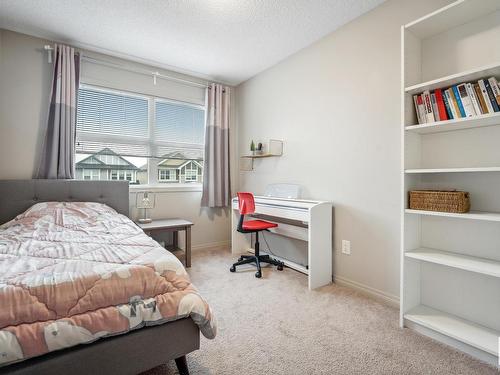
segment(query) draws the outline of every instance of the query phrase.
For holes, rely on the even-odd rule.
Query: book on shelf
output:
[[[471,98],[470,97],[468,91],[466,87],[466,84],[461,84],[457,86],[457,90],[459,94],[461,100],[465,115],[465,117],[471,117],[476,115]]]
[[[480,104],[475,92],[473,84],[469,83],[468,82],[465,86],[472,103],[476,115],[480,115],[484,112],[482,112]]]
[[[481,110],[483,114],[487,114],[489,113],[488,108],[485,101],[481,91],[480,85],[477,83],[474,84],[474,89],[476,93],[476,98],[477,96],[480,106],[481,106]]]
[[[488,79],[489,82],[496,100],[498,106],[500,106],[500,87],[498,82],[496,78],[494,77],[492,77]]]
[[[435,92],[430,93],[431,99],[432,108],[434,116],[435,121],[440,121],[439,111],[437,105],[436,99]]]
[[[426,118],[426,122],[428,123],[435,122],[435,120],[433,112],[431,100],[430,93],[427,89],[426,91],[424,91],[422,95],[424,104]]]
[[[453,113],[451,109],[451,105],[452,105],[449,101],[448,97],[446,94],[446,90],[440,90],[442,95],[443,100],[446,110],[448,117],[448,119],[454,119]]]
[[[414,95],[413,97],[416,111],[417,119],[419,124],[422,124],[426,122],[425,117],[425,111],[423,102],[422,95]]]
[[[454,119],[457,119],[461,117],[459,108],[455,97],[453,92],[452,88],[450,88],[446,90],[446,94],[450,103],[450,106],[453,116]]]
[[[448,115],[441,89],[436,89],[434,93],[435,97],[440,121],[448,120]]]
[[[456,85],[454,86],[452,86],[452,88],[453,94],[459,110],[460,117],[464,118],[466,115],[462,101],[458,90],[458,86]]]
[[[439,88],[432,91],[427,90],[419,94],[412,95],[417,119],[419,124],[429,123],[455,119],[466,118],[487,114],[491,114],[496,112],[500,112],[500,86],[496,77],[491,77],[478,80],[477,82],[466,82],[455,85],[449,87]]]
[[[485,85],[484,80],[479,80],[478,82],[481,92],[483,98],[487,109],[487,113],[494,113],[494,109],[493,108],[490,99],[489,101],[489,96]]]
[[[500,112],[500,109],[496,101],[495,94],[494,96],[493,90],[488,79],[483,79],[486,90],[494,112]]]

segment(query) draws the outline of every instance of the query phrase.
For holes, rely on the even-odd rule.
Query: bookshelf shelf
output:
[[[420,93],[426,90],[432,90],[440,88],[447,87],[460,83],[468,81],[476,81],[481,78],[500,75],[500,62],[491,64],[477,68],[439,78],[411,86],[405,88],[405,92],[412,95],[415,94]]]
[[[472,220],[490,221],[495,222],[500,222],[500,213],[493,212],[475,211],[471,211],[467,213],[452,213],[432,211],[417,210],[409,209],[405,209],[405,213],[410,214],[426,216],[436,216],[441,217],[456,218]]]
[[[470,354],[498,367],[498,337],[500,333],[500,301],[497,297],[500,289],[500,252],[495,251],[500,240],[500,149],[500,112],[484,114],[470,117],[418,124],[413,96],[426,91],[427,113],[442,110],[446,102],[438,96],[434,103],[432,97],[433,91],[465,83],[478,84],[478,80],[493,77],[500,81],[500,51],[491,47],[500,41],[500,0],[459,0],[401,27],[402,71],[401,94],[401,143],[402,147],[401,180],[401,256],[400,325],[415,330]],[[470,192],[472,211],[463,214],[409,209],[409,190],[421,189],[458,189]],[[467,112],[475,114],[478,103],[471,98],[466,104]],[[480,111],[484,113],[485,101]]]
[[[489,172],[500,172],[500,167],[471,167],[467,168],[445,168],[423,169],[409,169],[405,170],[405,174],[422,174],[445,173],[466,173]]]
[[[500,278],[500,262],[483,258],[476,257],[428,248],[420,248],[408,251],[405,253],[405,257],[422,261],[460,269],[481,274]]]
[[[406,31],[410,32],[418,38],[424,39],[441,33],[445,31],[469,22],[498,10],[500,7],[498,0],[458,0],[451,4],[412,22],[404,26]]]
[[[494,356],[498,355],[498,339],[500,332],[496,331],[475,323],[424,305],[420,305],[415,307],[405,314],[404,318],[408,320],[447,336],[451,337],[488,353]]]
[[[456,119],[416,125],[406,126],[405,130],[409,132],[414,132],[420,134],[427,134],[447,132],[485,127],[495,126],[500,125],[500,111],[492,114],[488,114],[465,118]]]

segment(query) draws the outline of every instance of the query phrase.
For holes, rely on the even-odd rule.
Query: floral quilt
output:
[[[214,338],[216,334],[216,322],[210,307],[192,284],[181,262],[147,235],[128,218],[103,204],[88,202],[48,202],[36,204],[14,219],[0,227],[0,365],[14,362],[83,343],[89,343],[103,337],[123,333],[148,325],[160,324],[190,316],[206,338]]]

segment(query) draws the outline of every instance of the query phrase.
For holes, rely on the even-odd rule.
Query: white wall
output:
[[[0,30],[0,179],[30,179],[38,165],[38,158],[45,129],[53,65],[47,63],[47,54],[42,52],[44,45],[51,42],[6,30]],[[192,243],[195,248],[207,245],[227,244],[230,238],[230,220],[227,210],[202,209],[200,205],[201,191],[158,192],[157,205],[152,214],[153,218],[170,217],[180,217],[193,221],[195,225],[192,232]],[[155,87],[152,83],[152,78],[132,73],[83,62],[81,74],[81,82],[128,90],[136,89],[143,93],[203,104],[203,89],[183,86],[169,81],[159,80]],[[184,77],[179,74],[101,55],[86,51],[85,55],[105,60],[175,76]],[[135,202],[135,194],[131,192],[131,207]],[[135,218],[138,213],[133,208],[130,215]],[[196,80],[193,76],[188,79]]]
[[[342,281],[357,284],[395,299],[399,294],[400,185],[400,26],[451,2],[451,0],[391,0],[241,85],[237,89],[239,107],[238,125],[240,153],[247,150],[251,139],[262,141],[272,138],[283,139],[285,143],[284,155],[280,158],[273,158],[257,161],[253,172],[241,172],[239,189],[262,193],[267,183],[287,182],[303,184],[305,198],[331,200],[335,205],[334,276]],[[341,239],[350,240],[352,253],[349,257],[340,253]],[[284,249],[273,248],[276,254]]]
[[[0,69],[1,82],[0,91],[0,178],[31,178],[33,174],[39,152],[41,135],[42,130],[40,125],[46,121],[50,91],[51,66],[47,62],[46,55],[40,52],[46,41],[3,30],[0,30],[1,42]]]

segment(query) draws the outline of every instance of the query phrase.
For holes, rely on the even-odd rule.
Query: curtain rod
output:
[[[81,59],[89,62],[105,66],[107,66],[135,73],[151,76],[153,77],[153,83],[156,85],[157,78],[173,81],[179,82],[198,87],[206,88],[210,88],[208,82],[202,83],[159,73],[158,71],[149,71],[145,69],[135,68],[112,62],[104,60],[81,54]],[[48,52],[48,62],[51,63],[52,61],[52,51],[55,49],[49,45],[45,45],[44,50]]]

